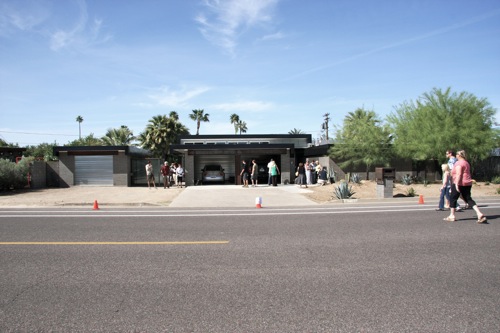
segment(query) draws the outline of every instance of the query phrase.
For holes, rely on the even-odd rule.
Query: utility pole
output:
[[[329,138],[328,133],[328,125],[330,118],[329,119],[330,114],[328,113],[327,113],[322,116],[326,119],[325,120],[322,127],[325,130],[326,134],[326,140],[328,143]]]

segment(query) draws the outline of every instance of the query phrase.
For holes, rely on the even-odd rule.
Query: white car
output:
[[[224,170],[221,165],[205,165],[203,169],[202,170],[202,183],[204,184],[209,183],[213,183],[217,182],[221,183],[225,183],[225,175]]]

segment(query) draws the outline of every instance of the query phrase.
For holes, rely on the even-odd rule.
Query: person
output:
[[[268,173],[268,186],[271,186],[272,182],[271,168],[275,162],[272,158],[268,164],[267,163]]]
[[[323,167],[318,173],[318,184],[321,184],[319,185],[324,186],[327,182],[327,172],[326,167]]]
[[[438,207],[435,211],[443,211],[446,209],[444,208],[449,208],[450,194],[450,172],[449,165],[446,163],[441,166],[443,174],[442,177],[442,186],[440,190],[440,198],[439,202]],[[446,200],[446,206],[445,203],[445,198]]]
[[[311,173],[310,178],[310,185],[315,184],[316,184],[316,161],[313,160],[309,165],[310,173]]]
[[[449,149],[446,152],[446,157],[448,158],[448,162],[447,163],[450,170],[450,174],[453,169],[454,165],[457,161],[457,158],[456,158],[453,150]],[[457,201],[456,211],[462,211],[462,209]],[[464,202],[466,201],[462,198],[462,199]],[[467,204],[466,207],[467,209]]]
[[[182,184],[184,175],[184,169],[183,169],[181,164],[179,163],[176,169],[177,179],[177,187],[178,187],[182,188]]]
[[[315,174],[315,179],[317,179],[318,180],[317,182],[319,183],[319,178],[320,180],[319,176],[321,171],[322,171],[323,167],[320,163],[319,160],[316,160]]]
[[[177,170],[178,165],[179,164],[176,163],[172,164],[170,169],[172,173],[172,177],[174,181],[174,185],[177,186],[178,186],[178,182],[176,168]]]
[[[258,166],[255,160],[252,160],[252,166],[251,175],[252,187],[254,187],[258,185]]]
[[[309,159],[306,159],[306,161],[304,165],[305,169],[306,181],[307,185],[311,185],[311,168],[310,164]]]
[[[240,175],[242,178],[243,186],[241,187],[248,187],[248,179],[249,177],[247,164],[245,160],[243,160],[242,163]]]
[[[273,186],[277,186],[277,178],[280,173],[279,169],[275,161],[271,167],[272,184]]]
[[[167,161],[165,161],[163,166],[161,168],[161,173],[163,177],[163,179],[164,189],[169,188],[170,188],[170,168]]]
[[[151,183],[153,184],[154,188],[156,188],[154,174],[152,163],[149,159],[148,162],[145,167],[146,171],[147,180],[148,188],[151,189]]]
[[[297,168],[298,176],[298,183],[301,188],[304,184],[307,189],[308,185],[307,187],[306,173],[306,169],[304,165],[304,163],[300,162]]]
[[[452,178],[450,201],[450,215],[443,220],[448,221],[456,221],[455,213],[457,201],[461,194],[465,202],[477,213],[477,223],[487,223],[487,218],[479,209],[476,203],[471,197],[472,179],[470,168],[470,164],[466,161],[466,152],[463,150],[459,150],[456,154],[457,159],[451,171],[451,180]]]

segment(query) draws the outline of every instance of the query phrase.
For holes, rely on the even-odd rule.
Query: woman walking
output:
[[[470,165],[466,159],[466,153],[463,149],[456,153],[457,161],[454,165],[451,174],[452,184],[451,184],[450,207],[450,215],[443,220],[448,221],[456,221],[455,213],[457,201],[461,194],[466,203],[473,208],[477,215],[477,223],[487,223],[487,218],[479,209],[476,203],[471,196],[472,179],[470,169]]]
[[[439,202],[438,207],[435,211],[443,211],[446,209],[444,208],[449,208],[450,194],[450,186],[451,180],[450,169],[448,164],[442,164],[441,168],[443,173],[442,180],[442,185],[440,194],[440,198]],[[445,206],[445,202],[446,200],[446,204]]]
[[[303,163],[299,163],[298,168],[297,166],[298,178],[298,183],[301,188],[304,184],[307,189],[308,185],[307,187],[306,174],[306,169]]]

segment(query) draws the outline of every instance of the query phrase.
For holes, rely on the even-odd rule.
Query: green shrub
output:
[[[491,183],[496,184],[500,184],[500,176],[498,176],[494,177],[491,181]]]
[[[415,197],[417,193],[416,192],[414,188],[413,187],[409,187],[406,192],[406,196],[411,197]]]
[[[12,162],[8,160],[4,159],[0,159],[0,189],[3,190],[15,189],[24,188],[27,184],[27,177],[29,170],[29,166],[32,159],[27,158],[23,158],[19,163]]]
[[[352,196],[356,193],[352,191],[352,186],[349,186],[347,182],[342,181],[339,185],[334,188],[334,194],[338,200],[347,199],[348,199],[352,197]]]
[[[359,174],[357,173],[355,173],[351,175],[350,180],[353,183],[360,184],[361,182],[361,178]]]
[[[413,180],[411,176],[407,174],[408,175],[404,175],[401,179],[401,183],[404,185],[411,185],[413,182]]]
[[[498,195],[499,193],[500,195],[500,187],[496,189],[498,190],[496,191]]]

